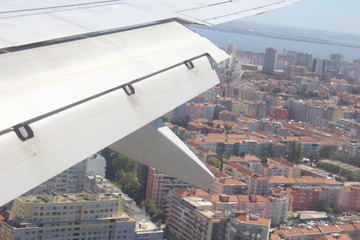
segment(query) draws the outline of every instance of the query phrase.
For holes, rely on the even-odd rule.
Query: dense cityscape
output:
[[[166,114],[162,119],[216,177],[212,187],[207,191],[200,189],[106,149],[63,172],[1,208],[0,239],[156,239],[273,239],[300,240],[312,239],[360,239],[360,145],[358,141],[360,132],[360,109],[357,105],[360,98],[360,59],[355,59],[351,62],[344,61],[344,56],[336,53],[330,54],[328,59],[317,58],[308,53],[284,49],[280,52],[276,49],[269,47],[262,53],[237,50],[237,46],[231,43],[226,50],[231,58],[219,65],[214,65],[221,83]]]

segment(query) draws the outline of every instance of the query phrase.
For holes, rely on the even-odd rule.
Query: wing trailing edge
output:
[[[89,40],[95,48],[88,50],[86,61],[81,57],[65,61],[73,53],[65,48],[74,46],[66,43],[42,47],[42,52],[37,54],[36,49],[4,54],[0,55],[0,61],[6,62],[6,58],[11,58],[6,67],[12,64],[20,64],[23,68],[14,67],[18,72],[2,71],[3,79],[9,78],[9,82],[4,81],[0,103],[8,102],[1,106],[6,109],[7,118],[1,122],[2,130],[0,136],[0,175],[1,189],[4,194],[0,194],[0,205],[4,204],[89,156],[126,136],[218,83],[219,81],[210,61],[211,57],[219,62],[228,56],[214,46],[207,40],[177,23],[167,23],[142,29],[130,30],[135,32],[117,33],[121,36],[105,36],[106,47],[96,38],[82,40],[87,46]],[[60,75],[43,73],[42,68],[51,67],[48,62],[41,58],[43,53],[48,57],[54,56],[63,64],[52,66],[51,73],[58,72]],[[22,140],[15,130],[26,130],[25,126],[32,130],[34,136],[29,139]],[[32,68],[34,61],[17,57],[12,60],[12,54],[21,54],[36,58],[37,69]],[[142,37],[143,45],[137,49],[139,33]],[[8,119],[16,119],[15,126],[9,127]],[[13,93],[18,93],[29,98],[15,98]],[[11,78],[14,74],[19,75],[11,85]],[[210,179],[205,168],[203,177]],[[180,38],[177,43],[172,41],[166,39]],[[125,52],[120,52],[119,45],[124,47]],[[31,95],[37,89],[39,96]],[[153,33],[160,28],[155,39]],[[22,131],[23,136],[29,135],[27,131]],[[128,50],[136,47],[134,53]],[[49,106],[56,111],[49,112]],[[146,63],[153,66],[142,66]],[[134,150],[139,147],[134,145]],[[97,67],[93,67],[94,61]]]
[[[162,122],[160,118],[141,128],[108,147],[139,162],[152,167],[162,172],[200,188],[207,190],[209,189],[214,179],[213,175],[206,167],[186,145],[166,126]]]

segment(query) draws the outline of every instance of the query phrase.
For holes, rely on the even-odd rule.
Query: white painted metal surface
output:
[[[225,3],[212,5],[201,8],[179,11],[178,13],[184,16],[186,16],[190,19],[194,19],[194,22],[203,22],[209,25],[215,25],[245,17],[258,14],[281,7],[301,1],[301,0],[242,0],[236,1],[228,1]]]
[[[117,141],[179,105],[218,83],[218,79],[207,58],[203,57],[193,61],[195,68],[190,70],[183,64],[170,70],[151,77],[143,81],[133,84],[136,93],[128,97],[123,90],[116,91],[30,124],[36,137],[23,142],[12,132],[0,136],[0,173],[1,191],[7,194],[0,194],[0,205],[1,205],[34,187],[92,154]],[[137,149],[135,144],[132,148]]]
[[[217,77],[205,55],[209,55],[217,62],[226,59],[226,54],[205,39],[176,23],[163,24],[101,36],[80,40],[78,35],[93,33],[102,33],[161,20],[173,19],[210,25],[261,12],[299,0],[290,0],[280,3],[276,0],[261,1],[268,4],[264,9],[251,0],[226,1],[216,0],[186,0],[180,1],[158,0],[110,0],[106,1],[62,0],[0,0],[0,49],[23,46],[16,51],[0,55],[0,109],[4,117],[0,121],[0,180],[1,186],[0,205],[27,191],[92,154],[128,135],[181,104],[218,83]],[[194,157],[182,144],[161,127],[155,135],[159,140],[159,145],[145,145],[158,150],[163,144],[169,146],[169,151],[160,156],[167,158],[171,151],[178,157],[183,153],[187,163],[158,167],[163,171],[188,181],[199,181],[189,183],[207,188],[208,182],[212,178],[207,169],[198,166],[199,161],[192,162]],[[23,142],[9,127],[29,120],[29,126],[34,133],[34,137]],[[121,89],[112,92],[108,90],[136,79],[142,79],[133,84],[136,93],[129,96]],[[24,46],[25,45],[63,38],[77,40],[46,46]],[[166,159],[153,160],[157,156],[154,151],[149,151],[149,156],[156,166],[162,163],[166,164]],[[71,107],[44,117],[38,117],[73,103]],[[182,62],[191,59],[196,68],[188,69]],[[103,92],[107,93],[79,104],[75,103]],[[194,176],[187,175],[185,167],[198,169],[200,173],[189,170]],[[241,3],[251,3],[245,9]],[[170,143],[165,143],[164,138],[169,138]],[[198,180],[195,175],[203,178]]]
[[[297,2],[302,0],[240,0],[236,1],[222,0],[186,0],[180,1],[158,0],[102,0],[97,1],[91,0],[87,1],[59,0],[55,1],[43,0],[20,0],[16,1],[8,0],[0,0],[0,49],[14,46],[18,46],[79,35],[116,29],[169,19],[177,19],[188,22],[208,25],[212,25],[256,14]]]
[[[185,144],[167,127],[163,124],[161,120],[159,118],[153,122],[134,132],[108,147],[114,150],[121,153],[144,164],[149,165],[160,171],[176,178],[192,184],[205,190],[209,189],[214,179],[211,173],[207,168]]]
[[[1,74],[0,89],[0,109],[8,117],[0,119],[0,131],[33,118],[60,108],[131,81],[161,70],[182,62],[193,57],[208,53],[218,62],[224,60],[227,56],[224,52],[218,49],[206,39],[177,23],[173,22],[119,33],[71,42],[0,55],[0,70]]]

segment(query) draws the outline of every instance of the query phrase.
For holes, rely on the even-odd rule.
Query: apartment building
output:
[[[278,224],[286,221],[289,216],[292,209],[292,199],[290,195],[286,192],[282,191],[275,191],[270,194],[272,195],[267,197],[260,195],[235,195],[217,194],[205,195],[201,192],[189,191],[183,190],[175,190],[171,195],[173,198],[176,194],[175,199],[170,199],[169,202],[174,201],[179,201],[180,198],[193,197],[197,197],[207,201],[212,204],[212,210],[226,214],[233,212],[241,212],[253,213],[258,214],[259,217],[271,219],[272,224]],[[172,209],[168,212],[175,211]],[[177,207],[179,204],[177,202]]]
[[[59,194],[64,193],[75,193],[80,192],[84,190],[84,180],[87,174],[95,175],[99,175],[105,178],[105,171],[106,161],[102,156],[98,154],[94,154],[88,158],[78,163],[73,166],[41,184],[23,195],[32,195],[43,194],[51,192],[55,192]]]
[[[360,186],[292,186],[290,187],[285,187],[283,190],[292,196],[292,209],[296,211],[301,210],[308,210],[309,206],[319,200],[326,200],[331,207],[334,207],[338,205],[342,206],[349,210],[358,211],[360,210]]]
[[[275,158],[269,158],[268,160],[268,164],[278,164],[283,168],[285,172],[285,176],[290,178],[292,177],[299,178],[301,174],[301,170],[295,163],[284,160],[286,159],[279,158],[273,157]]]
[[[186,103],[186,115],[189,115],[191,119],[205,118],[206,119],[210,121],[213,120],[214,112],[216,106],[215,104],[197,103]]]
[[[169,192],[176,189],[181,189],[189,187],[191,187],[191,185],[161,172],[153,168],[149,168],[148,179],[146,191],[146,199],[152,199],[158,208],[165,210],[167,206],[167,200]]]
[[[239,215],[238,211],[229,211],[226,215],[224,212],[214,211],[212,203],[202,198],[183,190],[176,190],[171,193],[169,205],[171,206],[168,215],[168,225],[171,239],[180,240],[190,239],[209,240],[238,239],[243,239],[240,237],[248,237],[244,239],[260,239],[261,236],[264,239],[268,239],[270,224],[270,219],[261,218],[259,215],[252,213],[247,214],[242,210],[242,216]]]
[[[269,238],[270,225],[271,219],[261,218],[256,214],[249,214],[248,216],[244,215],[241,215],[237,217],[230,219],[230,223],[227,226],[226,236],[225,238],[226,240],[239,239],[263,240],[268,240]]]
[[[347,223],[345,224],[323,225],[314,226],[310,228],[306,227],[299,227],[288,229],[280,229],[275,231],[277,235],[281,236],[281,239],[288,240],[352,240],[359,239],[360,235],[360,224],[356,223]]]
[[[253,155],[245,155],[243,156],[231,156],[227,158],[223,159],[224,163],[235,163],[244,166],[255,173],[260,173],[261,171],[261,160],[257,157]]]
[[[15,240],[19,239],[23,240],[30,239],[42,240],[49,239],[64,239],[69,240],[92,239],[135,239],[135,221],[122,213],[122,197],[110,194],[99,194],[88,192],[84,192],[76,194],[64,194],[60,195],[54,194],[34,195],[16,198],[13,205],[12,220],[1,223],[0,234],[0,239],[9,240]]]
[[[211,239],[213,227],[212,220],[208,221],[208,217],[212,218],[212,216],[209,216],[210,212],[213,212],[211,203],[201,198],[197,197],[186,197],[182,195],[184,191],[180,190],[176,190],[170,193],[169,200],[168,224],[169,230],[171,234],[171,239],[177,239],[181,240],[194,239],[196,235],[198,239]],[[195,218],[195,212],[197,213]],[[206,217],[202,217],[202,215]],[[199,222],[197,221],[202,220]]]
[[[225,194],[230,195],[245,194],[245,193],[247,189],[247,185],[243,182],[233,179],[220,179],[216,181],[215,180],[210,190],[210,194]]]
[[[254,134],[247,133],[245,134],[208,134],[203,137],[197,137],[190,140],[201,145],[206,148],[208,148],[219,155],[225,153],[227,157],[232,155],[239,156],[245,153],[251,155],[261,156],[273,154],[274,144],[277,147],[286,149],[284,145],[278,146],[277,142],[270,139],[260,138]],[[280,148],[279,152],[283,152]]]

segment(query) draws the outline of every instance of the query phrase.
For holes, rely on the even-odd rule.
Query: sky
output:
[[[259,15],[248,17],[244,19],[237,20],[237,22],[246,22],[267,24],[291,27],[305,28],[319,30],[332,31],[360,35],[360,0],[304,0],[304,1]]]

